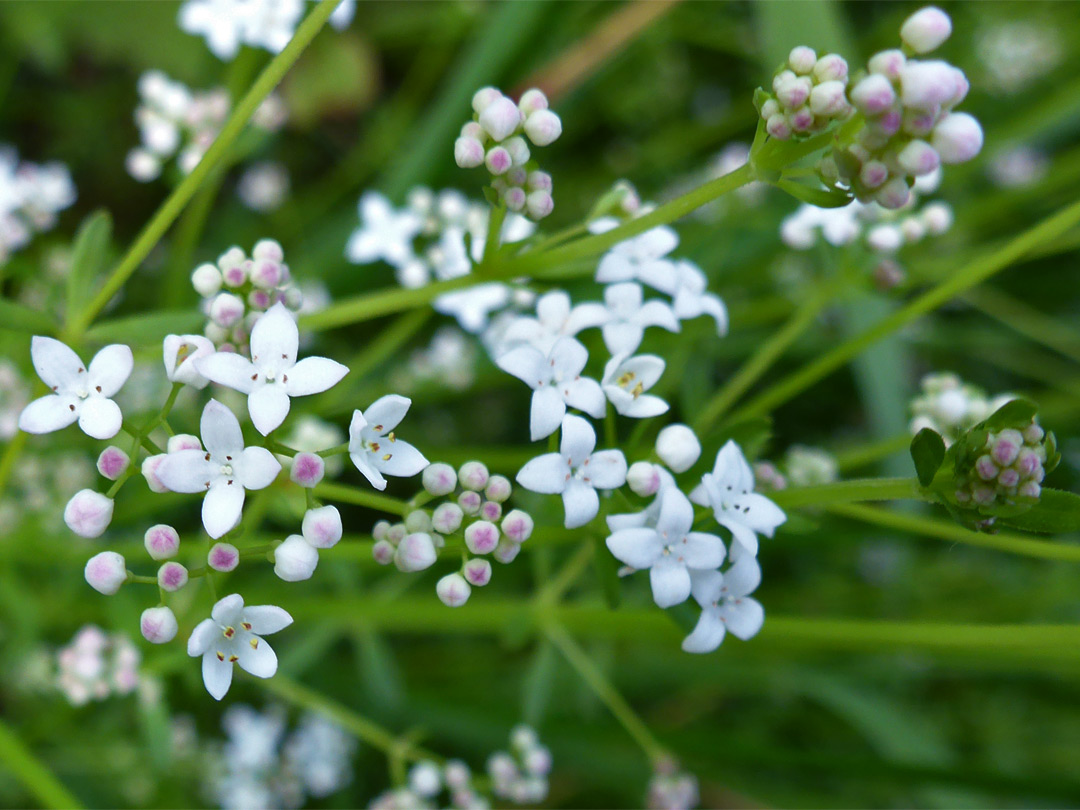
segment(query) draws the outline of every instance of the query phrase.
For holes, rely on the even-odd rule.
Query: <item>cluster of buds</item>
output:
[[[790,485],[798,487],[821,485],[836,481],[840,475],[836,459],[829,453],[823,449],[801,445],[793,445],[786,451],[782,466],[786,473],[786,480]]]
[[[484,165],[495,178],[492,185],[502,202],[510,211],[525,212],[532,220],[539,220],[550,214],[553,208],[551,175],[539,170],[531,157],[529,142],[536,146],[546,146],[554,142],[562,132],[561,118],[548,108],[548,100],[542,91],[534,88],[525,92],[517,104],[494,87],[485,87],[475,93],[472,100],[475,119],[464,125],[454,147],[455,161],[461,168],[473,168]]]
[[[535,806],[546,798],[548,791],[548,778],[552,765],[552,757],[550,751],[540,743],[536,733],[530,726],[518,725],[511,731],[510,752],[496,752],[488,759],[487,769],[491,782],[493,794],[498,798],[521,804]]]
[[[647,789],[646,807],[650,810],[687,810],[697,806],[699,799],[698,779],[691,773],[680,771],[674,761],[667,759],[658,763]]]
[[[1047,472],[1053,469],[1059,459],[1054,434],[1045,432],[1033,418],[1027,425],[1007,428],[995,431],[972,430],[961,439],[957,446],[956,471],[957,487],[954,493],[955,502],[962,507],[978,509],[979,513],[994,516],[995,508],[1031,505],[1038,501],[1041,491],[1041,484]]]
[[[126,159],[127,172],[139,182],[149,182],[160,176],[164,163],[175,156],[180,173],[188,174],[195,168],[220,131],[231,109],[229,93],[221,87],[207,91],[194,91],[157,70],[144,73],[137,84],[140,102],[135,111],[135,121],[140,133],[141,145],[131,150]],[[279,129],[285,119],[285,108],[280,99],[272,95],[265,100],[253,117],[254,125],[268,131]]]
[[[37,164],[20,160],[14,149],[0,146],[0,264],[4,263],[10,254],[28,244],[34,233],[47,230],[55,224],[57,214],[74,203],[77,195],[68,169],[61,163]]]
[[[921,381],[921,392],[910,404],[913,417],[909,427],[913,435],[927,427],[941,435],[947,448],[965,431],[973,427],[1011,399],[1012,395],[1004,394],[989,399],[985,392],[976,386],[965,383],[955,374],[946,372],[926,375]]]
[[[518,508],[503,514],[504,505],[512,493],[511,481],[500,475],[490,475],[486,466],[478,461],[469,461],[456,470],[446,463],[431,464],[423,472],[423,487],[429,496],[446,499],[429,510],[420,508],[409,512],[402,523],[377,522],[373,529],[373,558],[385,566],[393,562],[400,571],[409,572],[425,570],[434,564],[450,538],[460,537],[465,549],[460,570],[441,577],[436,586],[436,594],[446,606],[459,607],[469,600],[472,587],[483,587],[491,581],[492,567],[487,555],[504,564],[512,562],[532,532],[534,523],[530,515]]]
[[[221,255],[216,263],[205,263],[197,267],[191,276],[193,287],[204,300],[204,307],[209,319],[203,332],[219,351],[235,351],[248,356],[250,332],[255,322],[278,301],[294,312],[302,306],[303,296],[299,288],[294,284],[280,244],[271,238],[256,242],[250,259],[240,247],[234,246]]]
[[[852,106],[847,97],[848,63],[839,54],[828,54],[819,58],[813,49],[800,45],[791,51],[786,64],[774,76],[771,93],[760,91],[755,97],[755,102],[769,135],[780,140],[787,140],[793,136],[821,132],[834,121],[844,120],[852,114]]]
[[[127,637],[119,634],[108,636],[98,626],[88,625],[80,629],[69,644],[57,652],[57,687],[74,706],[82,705],[92,700],[102,700],[113,694],[126,695],[134,691],[139,685],[138,666],[140,662],[140,653]]]
[[[907,204],[913,179],[933,173],[943,164],[960,164],[973,158],[982,148],[983,130],[972,115],[952,111],[968,95],[969,83],[962,71],[942,60],[920,60],[911,57],[928,53],[943,43],[952,31],[949,17],[939,9],[929,6],[909,17],[900,31],[905,48],[882,51],[870,58],[866,74],[850,88],[850,102],[866,119],[852,143],[838,145],[819,167],[827,184],[844,183],[860,201],[874,200],[886,208],[895,209]]]
[[[341,516],[337,508],[331,505],[307,509],[302,521],[301,533],[291,535],[273,549],[274,572],[281,579],[288,582],[304,581],[312,577],[319,560],[319,550],[331,548],[339,542],[343,533]],[[301,453],[295,460],[291,471],[294,480],[304,486],[308,486],[304,479],[305,469],[309,465],[316,467],[321,471],[321,465],[317,465],[310,460],[317,459],[321,462],[321,458],[313,454]],[[321,473],[316,478],[321,479]]]
[[[467,764],[460,760],[449,760],[442,766],[430,760],[419,760],[408,772],[407,785],[385,793],[376,798],[368,807],[378,810],[414,810],[418,808],[450,807],[454,810],[478,810],[491,806],[488,798],[480,793],[474,785],[471,771]],[[445,790],[449,800],[439,801]]]

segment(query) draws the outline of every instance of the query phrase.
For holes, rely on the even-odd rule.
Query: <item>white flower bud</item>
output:
[[[889,171],[886,165],[880,161],[872,160],[864,164],[859,173],[860,182],[869,189],[874,189],[879,187],[889,178]]]
[[[474,515],[478,514],[482,503],[482,498],[477,492],[469,491],[464,491],[458,497],[457,502],[466,515]]]
[[[790,53],[788,59],[788,64],[791,70],[797,74],[804,75],[808,74],[812,71],[817,60],[816,54],[814,50],[806,46],[796,46]]]
[[[290,471],[290,480],[303,487],[312,488],[322,481],[325,474],[325,460],[316,453],[300,452],[294,457]]]
[[[677,473],[683,472],[690,468],[698,459],[701,453],[701,446],[693,430],[685,424],[673,424],[667,426],[660,431],[656,443],[656,451],[661,460],[672,470]]]
[[[892,224],[880,224],[871,229],[867,235],[867,243],[874,251],[885,253],[893,253],[901,247],[904,241],[901,231]]]
[[[793,71],[785,69],[776,74],[773,78],[772,83],[772,88],[775,94],[779,87],[792,80],[797,77]]]
[[[501,175],[508,171],[512,165],[512,159],[508,151],[501,146],[495,146],[489,150],[485,156],[485,165],[492,174],[497,175]]]
[[[808,130],[813,126],[815,117],[813,112],[809,106],[806,105],[785,114],[791,129],[797,132],[804,132]]]
[[[173,527],[163,524],[158,524],[148,528],[144,535],[144,545],[150,557],[155,560],[168,560],[177,554],[180,543],[179,535]]]
[[[164,493],[169,491],[157,476],[156,472],[161,463],[165,458],[167,454],[157,454],[152,456],[148,456],[142,463],[140,472],[144,477],[151,491],[157,493]]]
[[[813,75],[815,80],[820,83],[824,83],[832,81],[839,81],[845,84],[848,74],[848,66],[843,57],[837,54],[828,54],[819,58],[813,68]]]
[[[167,562],[159,568],[157,575],[158,584],[160,588],[168,592],[174,592],[179,590],[187,584],[189,576],[186,567],[177,562]]]
[[[502,514],[502,507],[500,503],[489,501],[484,501],[481,506],[479,515],[482,519],[493,523],[501,518]]]
[[[499,475],[494,475],[489,478],[484,491],[485,497],[494,502],[499,503],[503,503],[509,498],[512,493],[512,487],[511,483],[506,477]]]
[[[530,160],[530,151],[525,139],[520,136],[515,136],[505,141],[503,145],[511,156],[512,162],[515,167],[520,167],[525,165]]]
[[[234,545],[223,542],[218,542],[212,546],[207,555],[207,565],[213,570],[223,572],[228,572],[237,568],[240,560],[239,550]]]
[[[292,535],[273,550],[274,564],[274,573],[281,579],[288,582],[293,582],[307,580],[313,575],[319,560],[318,551],[303,537],[299,535]]]
[[[432,517],[432,528],[441,534],[452,534],[459,528],[462,522],[464,514],[462,510],[457,504],[451,503],[442,503],[434,511]]]
[[[795,109],[802,106],[809,98],[813,85],[809,77],[795,77],[780,84],[776,91],[776,98],[783,107],[789,109]]]
[[[408,775],[408,781],[410,790],[417,795],[424,798],[431,798],[440,792],[442,785],[441,775],[438,766],[429,761],[421,761],[411,768]]]
[[[411,533],[418,532],[430,532],[432,528],[431,516],[424,510],[419,509],[411,512],[405,517],[404,523],[407,531]]]
[[[900,75],[901,93],[901,101],[905,106],[925,111],[930,111],[948,102],[963,91],[966,81],[961,71],[946,62],[938,60],[920,61],[907,61]]]
[[[189,449],[200,450],[203,448],[199,437],[192,434],[176,434],[168,438],[166,448],[168,453],[171,453]]]
[[[870,73],[884,76],[890,80],[897,80],[906,64],[906,57],[900,49],[890,49],[878,53],[871,57],[868,63],[868,69]]]
[[[305,540],[312,546],[317,549],[331,548],[339,542],[343,533],[341,517],[337,508],[331,505],[307,510],[302,521],[302,534]]]
[[[386,535],[386,539],[392,543],[397,544],[405,537],[407,533],[403,523],[397,523],[390,526],[387,530]]]
[[[854,106],[866,115],[877,115],[889,109],[895,101],[896,97],[894,88],[888,78],[880,74],[870,74],[858,82],[850,92],[851,101]]]
[[[627,474],[627,484],[634,493],[644,497],[652,496],[660,489],[661,479],[657,465],[644,461],[638,461],[631,465]]]
[[[530,536],[534,528],[534,522],[531,515],[521,510],[515,509],[505,515],[501,524],[502,533],[511,541],[516,544],[524,543]]]
[[[537,110],[547,109],[550,104],[545,94],[539,88],[532,88],[524,92],[519,100],[518,105],[522,115],[526,117]]]
[[[478,520],[469,525],[465,530],[464,535],[465,543],[470,552],[479,555],[491,553],[497,546],[500,538],[498,527],[489,521],[483,520]]]
[[[552,195],[547,191],[543,190],[531,191],[526,197],[525,202],[525,208],[529,217],[534,220],[540,220],[547,216],[553,211],[554,203]]]
[[[425,468],[422,474],[422,484],[425,491],[434,496],[443,496],[453,492],[457,484],[457,474],[449,464],[438,462],[431,464]]]
[[[378,564],[383,565],[388,565],[394,560],[395,548],[389,541],[383,539],[378,541],[373,545],[372,552],[373,557]]]
[[[494,141],[500,142],[512,135],[521,122],[521,114],[516,105],[508,98],[501,95],[489,103],[479,115],[479,123]]]
[[[560,116],[549,110],[545,109],[532,112],[525,121],[524,127],[526,135],[535,145],[543,147],[553,143],[562,134],[562,126]]]
[[[913,216],[909,216],[900,222],[900,230],[905,244],[917,242],[925,236],[926,232],[926,228],[921,220]]]
[[[483,143],[474,137],[462,136],[456,139],[454,147],[454,156],[456,164],[462,168],[474,168],[484,164],[485,152]]]
[[[234,294],[221,292],[213,299],[209,311],[209,315],[212,321],[218,325],[227,329],[232,327],[239,323],[245,314],[245,305],[242,299]]]
[[[845,92],[845,85],[840,80],[829,80],[815,86],[810,95],[810,107],[816,116],[833,117],[841,115],[847,112],[849,108]]]
[[[933,130],[932,137],[933,147],[939,152],[942,163],[949,164],[963,163],[973,158],[981,149],[983,142],[983,131],[978,121],[972,116],[966,113],[950,113],[937,123]]]
[[[287,308],[294,311],[298,310],[303,306],[304,300],[303,293],[297,286],[290,286],[280,293],[280,299]]]
[[[400,571],[413,572],[423,570],[433,565],[437,557],[437,552],[433,541],[430,535],[426,533],[413,533],[405,536],[400,542],[395,552],[394,561]]]
[[[414,189],[409,194],[408,205],[415,211],[423,216],[430,216],[430,210],[434,203],[434,196],[429,189]],[[459,135],[465,138],[472,138],[483,144],[487,137],[486,133],[476,121],[470,121],[463,125]]]
[[[271,290],[281,285],[285,280],[284,276],[283,265],[278,262],[267,259],[254,260],[249,274],[253,285],[261,290]]]
[[[951,20],[947,14],[938,8],[932,6],[921,9],[908,17],[901,27],[900,34],[903,43],[912,51],[918,54],[923,54],[934,50],[947,40],[952,30]]]
[[[458,471],[458,477],[463,489],[479,492],[483,490],[489,481],[489,472],[487,467],[482,462],[476,461],[470,461],[463,464]]]
[[[498,99],[503,97],[501,92],[497,89],[493,87],[484,87],[479,90],[473,95],[471,103],[474,111],[479,115],[493,102]]]
[[[217,261],[217,265],[223,276],[226,285],[236,287],[241,286],[246,279],[246,272],[244,268],[247,258],[243,250],[237,246],[233,246],[220,255]]]
[[[118,553],[106,550],[95,555],[88,560],[84,570],[85,579],[94,589],[105,595],[111,595],[116,593],[127,578],[126,564],[123,556]]]
[[[509,210],[516,212],[520,212],[524,209],[527,198],[525,190],[517,186],[506,189],[502,196],[504,202]]]
[[[115,446],[108,446],[100,454],[97,461],[97,470],[103,477],[115,481],[128,467],[130,460],[126,452]]]
[[[773,98],[768,98],[762,105],[760,111],[761,118],[766,121],[774,115],[782,112],[778,101]]]
[[[897,162],[907,173],[913,176],[920,176],[928,174],[937,169],[940,164],[940,157],[937,151],[926,141],[917,139],[909,142],[897,155]]]
[[[138,147],[131,150],[125,158],[125,168],[134,179],[140,182],[148,182],[157,178],[161,171],[161,160],[145,148]]]
[[[220,291],[223,281],[221,272],[214,264],[204,263],[194,270],[191,277],[192,284],[196,292],[203,298],[208,298]]]
[[[526,185],[530,191],[551,191],[553,186],[551,174],[538,170],[534,170],[527,175]]]
[[[174,640],[178,630],[178,623],[172,610],[166,606],[159,606],[146,609],[142,613],[140,619],[140,630],[142,635],[146,640],[156,644],[162,644]]]
[[[906,205],[910,197],[910,189],[904,177],[894,177],[881,186],[874,195],[874,200],[883,207],[892,210],[897,210]]]
[[[76,534],[82,537],[91,538],[99,537],[109,525],[113,514],[114,504],[113,500],[98,492],[88,489],[83,489],[76,493],[68,502],[64,511],[64,522]]]
[[[776,113],[768,118],[766,122],[766,130],[770,136],[779,140],[787,140],[792,135],[792,129],[785,116],[781,113]]]
[[[215,344],[219,348],[229,340],[229,330],[220,326],[212,321],[208,321],[204,328],[204,335]]]
[[[474,558],[465,563],[463,570],[464,577],[468,581],[470,585],[482,587],[490,582],[492,571],[491,563],[487,559]]]
[[[520,552],[521,548],[521,544],[508,539],[503,539],[498,545],[492,555],[496,560],[502,564],[508,564],[512,562]]]
[[[948,204],[941,202],[935,202],[927,205],[922,209],[921,215],[923,219],[923,223],[931,235],[940,235],[948,231],[953,221],[952,211]]]
[[[441,578],[436,585],[436,592],[441,602],[450,607],[460,607],[467,602],[471,594],[471,588],[464,578],[458,573],[452,573]]]

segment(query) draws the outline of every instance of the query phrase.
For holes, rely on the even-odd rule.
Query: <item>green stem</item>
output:
[[[499,205],[491,207],[489,213],[488,227],[481,261],[481,265],[491,261],[500,243],[501,231],[507,212],[505,205],[501,203]]]
[[[836,503],[911,499],[928,501],[933,499],[931,495],[923,491],[916,478],[882,478],[878,479],[856,479],[815,486],[794,488],[770,492],[768,497],[782,508],[791,508],[825,506]]]
[[[362,506],[396,515],[403,516],[409,511],[409,504],[402,500],[354,487],[324,481],[314,488],[314,495],[323,500],[332,500]]]
[[[833,454],[838,466],[839,470],[843,471],[862,467],[897,453],[906,451],[910,445],[912,437],[905,433],[882,440],[842,450]]]
[[[66,810],[83,806],[42,762],[24,744],[13,729],[0,718],[0,766],[8,771],[45,807]]]
[[[538,606],[553,605],[558,603],[586,569],[593,556],[594,544],[587,541],[583,542],[555,577],[549,580],[542,590],[535,595],[534,600]]]
[[[328,20],[340,0],[323,0],[299,26],[290,42],[265,68],[236,107],[226,123],[197,166],[173,191],[147,224],[107,279],[98,293],[65,329],[66,342],[76,342],[96,316],[123,286],[176,219],[243,130],[258,107],[277,85]]]

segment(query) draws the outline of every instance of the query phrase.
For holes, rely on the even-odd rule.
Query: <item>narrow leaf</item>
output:
[[[182,310],[165,310],[131,316],[121,317],[102,322],[87,330],[86,336],[89,341],[102,343],[119,342],[140,346],[157,344],[167,334],[185,334],[193,332],[201,333],[205,317],[190,309]]]
[[[1009,427],[1024,426],[1034,418],[1037,412],[1037,405],[1031,401],[1023,398],[1019,398],[1010,401],[1005,404],[984,421],[982,425],[989,430],[996,430]]]
[[[911,441],[910,451],[919,481],[923,486],[930,486],[945,457],[945,446],[942,437],[936,432],[929,428],[922,428]]]
[[[775,184],[779,188],[799,200],[820,208],[840,208],[849,205],[852,201],[852,197],[848,192],[838,189],[827,189],[808,185],[781,177]]]
[[[20,304],[0,298],[0,328],[10,330],[35,334],[52,335],[56,333],[57,327],[49,317],[42,313]]]
[[[109,213],[103,210],[98,210],[87,217],[81,224],[73,245],[72,266],[67,278],[67,304],[69,317],[81,309],[81,305],[88,296],[92,288],[94,280],[103,270],[111,242],[112,230],[112,222]]]
[[[1050,534],[1063,534],[1080,532],[1080,495],[1071,492],[1044,487],[1041,492],[1039,502],[1021,515],[999,519],[1002,524],[1027,531]]]

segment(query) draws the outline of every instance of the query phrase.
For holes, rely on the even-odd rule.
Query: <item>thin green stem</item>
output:
[[[924,491],[915,478],[879,478],[877,479],[856,479],[815,486],[793,488],[769,492],[769,498],[782,508],[823,507],[837,503],[912,499],[928,501],[933,500],[932,496]]]
[[[534,600],[538,606],[551,605],[558,603],[586,569],[593,556],[595,545],[591,542],[583,542],[555,577],[551,578],[544,587],[535,595]]]
[[[481,261],[481,265],[491,261],[499,245],[503,225],[507,212],[506,206],[502,203],[491,207],[489,212],[488,227]]]
[[[405,501],[377,493],[367,491],[356,487],[323,481],[314,490],[314,495],[323,500],[332,500],[362,506],[396,515],[404,516],[409,510],[409,504]]]
[[[79,801],[33,753],[20,739],[13,729],[0,718],[0,767],[7,770],[45,807],[66,810],[83,806]]]

